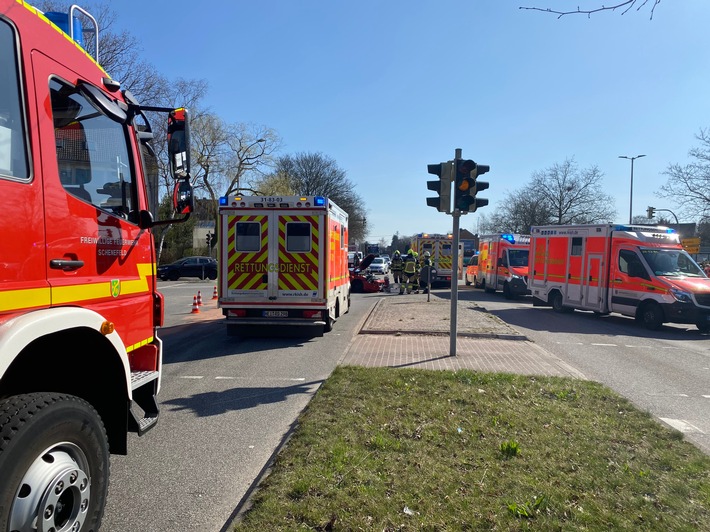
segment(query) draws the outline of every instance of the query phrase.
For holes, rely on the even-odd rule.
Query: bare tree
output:
[[[279,150],[282,144],[279,135],[271,128],[254,124],[237,123],[228,126],[225,147],[226,154],[225,166],[222,176],[222,188],[225,196],[246,192],[255,193],[256,191],[252,185],[260,177],[266,174],[273,166],[273,154]]]
[[[572,158],[543,170],[534,172],[530,182],[523,189],[509,194],[493,214],[479,222],[486,232],[519,232],[527,234],[532,225],[558,225],[600,223],[611,222],[616,216],[613,197],[603,193],[602,174],[596,166],[580,170]]]
[[[324,196],[332,200],[349,214],[349,232],[351,240],[355,241],[362,240],[366,234],[366,228],[365,205],[363,199],[357,194],[354,184],[348,179],[344,170],[340,168],[334,160],[320,153],[299,153],[295,155],[285,155],[277,159],[274,175],[261,181],[262,186],[266,184],[287,181],[293,193],[301,195],[317,195]]]
[[[485,232],[507,232],[529,234],[530,227],[534,225],[546,225],[553,216],[551,209],[545,202],[543,195],[537,193],[530,187],[508,193],[498,209],[488,217],[483,217],[479,222],[479,226],[482,226]]]
[[[700,142],[700,146],[690,149],[688,155],[695,160],[687,165],[671,164],[663,174],[668,176],[668,182],[655,194],[659,197],[670,200],[687,219],[706,219],[710,217],[710,131],[702,128],[695,138]]]
[[[559,19],[565,15],[578,14],[585,14],[590,18],[592,14],[604,11],[620,11],[622,15],[634,8],[638,11],[650,4],[651,20],[656,8],[660,3],[661,0],[625,0],[613,5],[603,5],[587,9],[582,9],[578,6],[576,10],[555,10],[550,8],[532,7],[519,7],[519,9],[541,11],[548,13],[557,14]]]

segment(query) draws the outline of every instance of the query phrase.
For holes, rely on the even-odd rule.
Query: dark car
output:
[[[196,277],[203,280],[206,279],[215,280],[217,277],[217,261],[212,258],[204,256],[193,256],[180,259],[170,264],[158,266],[157,273],[160,280],[177,280],[181,277]]]

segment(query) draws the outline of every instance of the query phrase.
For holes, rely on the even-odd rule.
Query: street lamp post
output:
[[[627,159],[631,161],[631,168],[630,191],[630,203],[629,220],[629,224],[633,223],[632,222],[633,198],[633,176],[634,160],[646,156],[644,155],[631,156],[633,157],[625,156],[618,156],[621,158]]]

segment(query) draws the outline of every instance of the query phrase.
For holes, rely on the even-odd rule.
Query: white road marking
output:
[[[592,343],[589,345],[596,346],[605,346],[614,347],[618,347],[618,344],[614,344],[596,343]]]
[[[684,420],[677,419],[665,418],[661,417],[660,419],[672,427],[683,433],[694,433],[705,434],[702,430]]]
[[[217,380],[252,380],[252,378],[245,377],[223,376],[215,376],[214,379]],[[273,379],[267,379],[265,380],[276,381],[303,382],[307,379],[303,378],[275,378]],[[191,376],[182,376],[179,378],[186,379],[202,379],[206,376]]]

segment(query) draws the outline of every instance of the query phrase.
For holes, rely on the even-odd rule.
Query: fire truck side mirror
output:
[[[190,179],[190,148],[189,135],[188,114],[187,110],[183,108],[178,108],[169,113],[168,118],[168,131],[167,135],[170,170],[174,179]]]
[[[193,188],[189,180],[180,179],[176,184],[173,195],[173,206],[178,214],[189,214],[193,212],[194,208],[194,199]]]

